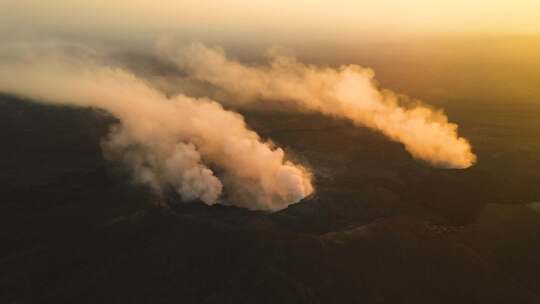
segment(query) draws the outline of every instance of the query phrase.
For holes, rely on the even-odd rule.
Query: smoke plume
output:
[[[364,126],[381,132],[392,140],[402,143],[410,154],[435,166],[447,168],[466,168],[474,164],[476,159],[467,140],[458,136],[456,124],[450,123],[442,111],[432,109],[417,102],[413,105],[406,107],[400,104],[400,96],[388,90],[379,89],[372,70],[356,65],[345,65],[336,69],[304,64],[291,57],[278,55],[275,51],[269,53],[270,61],[269,65],[247,65],[226,57],[223,49],[195,45],[178,49],[162,47],[159,54],[175,62],[179,68],[189,73],[190,77],[217,87],[224,93],[223,101],[237,107],[249,106],[261,100],[279,107],[279,102],[286,102],[301,110],[322,113],[326,115],[348,119],[358,126]]]
[[[28,55],[23,58],[6,57],[0,61],[0,91],[17,95],[52,104],[103,109],[119,119],[120,124],[115,126],[103,143],[104,152],[107,158],[125,163],[137,181],[148,185],[160,192],[168,187],[174,189],[185,200],[199,199],[208,204],[225,203],[256,210],[280,210],[310,194],[313,190],[309,173],[302,167],[287,160],[283,150],[263,141],[256,133],[248,129],[241,115],[224,109],[220,104],[205,98],[196,99],[182,95],[168,97],[151,87],[141,79],[122,69],[110,67],[87,59],[82,60],[63,55]]]

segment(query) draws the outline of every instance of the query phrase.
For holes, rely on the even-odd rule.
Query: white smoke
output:
[[[169,98],[125,70],[105,66],[87,59],[82,60],[64,55],[41,55],[29,54],[23,58],[7,57],[0,61],[0,91],[34,99],[41,102],[82,107],[93,107],[105,110],[120,120],[120,125],[113,129],[102,145],[108,159],[120,160],[127,164],[137,181],[149,185],[157,191],[162,191],[166,187],[173,187],[184,200],[200,199],[207,204],[224,203],[256,210],[280,210],[312,193],[311,176],[306,169],[287,160],[283,150],[263,141],[256,133],[248,129],[241,115],[224,109],[220,104],[206,98],[196,99],[181,95]]]
[[[391,139],[403,143],[407,151],[414,157],[425,161],[435,166],[450,168],[467,168],[475,163],[476,158],[468,141],[458,136],[456,124],[450,123],[442,111],[432,109],[418,102],[412,107],[401,106],[399,96],[391,91],[379,89],[375,80],[373,71],[357,65],[345,65],[336,69],[303,64],[291,57],[270,53],[270,63],[266,65],[247,65],[235,60],[227,58],[223,50],[218,48],[209,48],[199,44],[193,46],[176,49],[166,46],[160,48],[160,54],[173,61],[193,78],[220,88],[225,95],[224,102],[237,107],[249,106],[258,101],[266,101],[271,106],[279,106],[279,102],[286,102],[302,110],[322,113],[331,116],[345,118],[360,126],[364,126],[380,131]]]

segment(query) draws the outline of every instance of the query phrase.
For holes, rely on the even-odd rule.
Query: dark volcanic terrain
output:
[[[540,107],[529,104],[484,107],[463,102],[444,105],[450,118],[459,123],[461,134],[470,140],[479,158],[478,165],[466,170],[436,169],[410,158],[401,145],[367,129],[356,128],[347,122],[314,115],[275,113],[243,113],[249,125],[265,138],[275,141],[313,171],[317,190],[314,195],[280,212],[269,214],[222,206],[209,207],[199,202],[181,203],[174,196],[159,198],[143,187],[131,183],[122,169],[103,160],[100,143],[115,120],[106,114],[95,110],[45,106],[29,103],[10,96],[0,95],[0,291],[0,303],[376,303],[540,303],[540,147],[539,126]],[[166,201],[170,208],[157,207]]]

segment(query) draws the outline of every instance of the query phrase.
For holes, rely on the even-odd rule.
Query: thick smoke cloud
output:
[[[400,96],[388,90],[379,89],[375,80],[373,71],[357,65],[345,65],[336,69],[303,64],[291,57],[283,56],[270,52],[270,63],[266,65],[247,65],[235,60],[227,58],[223,50],[196,44],[191,46],[177,49],[167,46],[161,46],[159,52],[161,56],[176,63],[180,69],[189,73],[190,77],[217,87],[225,94],[223,101],[237,107],[251,106],[254,102],[265,101],[267,105],[278,107],[284,101],[303,111],[319,112],[326,115],[348,119],[357,125],[364,126],[380,131],[392,140],[403,143],[407,151],[414,157],[425,161],[435,166],[447,168],[467,168],[474,164],[476,159],[467,140],[458,136],[456,124],[450,123],[442,111],[432,109],[417,102],[413,105],[407,107],[400,105]]]
[[[107,159],[124,163],[136,181],[148,185],[159,194],[174,189],[185,201],[198,199],[209,205],[218,203],[229,204],[256,210],[281,210],[314,192],[310,173],[303,167],[288,160],[283,150],[263,140],[247,127],[241,115],[225,109],[218,103],[206,97],[196,98],[184,95],[187,91],[196,96],[214,96],[221,102],[234,108],[253,107],[263,104],[265,109],[290,108],[348,119],[358,126],[364,126],[380,131],[391,139],[402,143],[413,156],[436,166],[451,168],[466,168],[474,164],[476,159],[467,140],[457,135],[457,125],[450,123],[443,113],[418,103],[403,106],[403,98],[392,92],[378,88],[373,71],[354,65],[333,68],[302,64],[293,58],[270,52],[270,64],[249,65],[227,58],[223,50],[197,45],[182,48],[160,47],[160,63],[173,62],[180,70],[176,75],[156,75],[129,65],[121,68],[115,58],[75,44],[57,48],[55,43],[42,45],[29,43],[4,46],[0,50],[0,92],[15,94],[41,102],[71,106],[100,108],[119,118],[120,124],[114,127],[101,146]]]
[[[248,129],[241,115],[224,109],[220,104],[205,98],[197,99],[181,95],[168,97],[151,87],[144,81],[125,70],[106,66],[95,60],[75,58],[64,54],[48,55],[29,55],[23,56],[3,56],[0,60],[0,91],[17,95],[52,104],[104,109],[121,121],[103,142],[103,148],[107,158],[126,163],[137,181],[149,185],[160,193],[168,187],[176,190],[184,200],[200,199],[207,204],[225,203],[256,210],[280,210],[310,194],[313,190],[309,173],[302,167],[287,160],[283,150],[263,141],[256,133]],[[11,54],[23,54],[28,52],[19,51]]]

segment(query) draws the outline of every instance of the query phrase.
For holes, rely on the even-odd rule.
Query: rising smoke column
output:
[[[270,53],[270,65],[246,65],[234,60],[227,58],[223,50],[218,48],[209,48],[199,44],[195,44],[189,47],[174,49],[166,47],[160,48],[160,55],[173,61],[193,78],[220,88],[226,96],[225,101],[236,107],[248,106],[257,101],[265,101],[270,104],[277,102],[287,102],[304,111],[319,112],[326,115],[348,119],[358,126],[364,126],[380,131],[392,140],[403,143],[407,151],[414,157],[425,161],[435,166],[447,168],[468,168],[477,160],[468,141],[458,136],[456,124],[448,122],[447,117],[441,112],[420,104],[405,108],[399,104],[399,96],[388,90],[379,89],[375,80],[373,71],[357,65],[345,65],[336,69],[303,64],[293,58]]]
[[[105,110],[120,120],[120,124],[113,129],[103,144],[106,158],[124,161],[137,181],[149,185],[157,191],[161,191],[166,187],[173,187],[184,200],[200,199],[207,204],[223,202],[220,198],[225,190],[227,197],[227,203],[255,210],[280,210],[310,194],[313,190],[309,173],[302,167],[286,160],[283,150],[261,140],[256,133],[248,129],[241,115],[224,109],[221,105],[208,99],[196,99],[181,95],[169,98],[147,85],[144,81],[121,69],[104,66],[88,60],[81,60],[58,54],[52,56],[32,55],[18,59],[0,60],[0,91],[34,99],[44,103],[83,107],[92,107]],[[220,173],[216,174],[211,168],[217,168]]]

